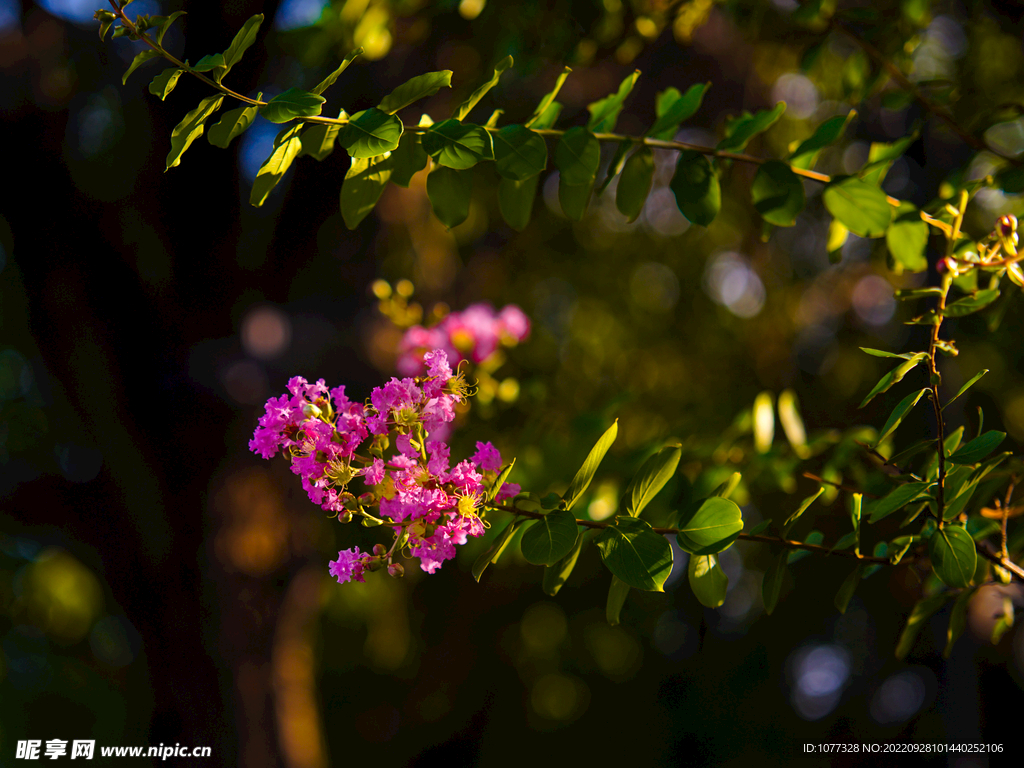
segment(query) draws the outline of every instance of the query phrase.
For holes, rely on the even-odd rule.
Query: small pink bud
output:
[[[359,496],[358,499],[359,504],[365,506],[369,506],[373,504],[376,500],[375,496],[372,492],[368,492]]]
[[[399,563],[391,563],[388,567],[388,573],[393,577],[398,578],[404,576],[404,567]]]
[[[381,556],[385,554],[387,550],[383,544],[378,543],[374,545],[372,550],[373,554],[377,556]]]
[[[956,273],[958,266],[957,262],[953,259],[949,257],[945,257],[937,263],[936,267],[938,274],[943,274],[947,272],[951,272]]]

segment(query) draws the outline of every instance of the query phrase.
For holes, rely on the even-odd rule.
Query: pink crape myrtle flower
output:
[[[439,324],[429,329],[416,325],[407,330],[399,346],[398,371],[405,375],[420,374],[429,363],[425,357],[430,349],[443,350],[449,360],[458,361],[469,360],[476,364],[483,362],[501,346],[513,346],[525,340],[530,334],[530,321],[517,305],[507,305],[498,312],[488,303],[475,303],[458,312],[453,312],[444,317]]]
[[[422,354],[425,376],[394,378],[372,391],[368,404],[354,403],[346,397],[344,386],[328,389],[322,379],[313,384],[298,376],[288,381],[288,393],[268,400],[249,447],[267,460],[282,451],[311,501],[345,522],[358,515],[392,531],[396,539],[390,551],[378,543],[370,554],[356,548],[340,551],[337,560],[330,561],[329,573],[341,583],[364,580],[364,573],[386,566],[393,575],[403,570],[393,559],[404,550],[420,560],[420,568],[430,574],[455,555],[457,547],[486,532],[479,513],[485,494],[493,485],[502,465],[500,453],[490,442],[478,442],[473,457],[452,464],[448,439],[456,405],[466,397],[466,385],[461,376],[453,376],[448,353],[439,347]],[[505,482],[496,497],[500,501],[519,493],[519,485]],[[478,305],[469,316],[469,325],[483,323],[485,305]],[[363,487],[364,492],[348,490],[353,480]],[[520,333],[525,326],[512,324]]]

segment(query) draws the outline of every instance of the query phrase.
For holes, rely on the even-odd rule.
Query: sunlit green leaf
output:
[[[203,99],[197,107],[190,111],[174,129],[171,134],[171,149],[166,159],[166,170],[178,165],[182,155],[188,148],[194,140],[203,134],[205,121],[219,108],[223,100],[223,96],[215,95]]]
[[[374,207],[379,199],[392,173],[390,159],[379,156],[372,158],[352,158],[350,167],[345,177],[340,194],[340,205],[343,219],[348,229],[355,229]]]
[[[770,128],[782,116],[786,108],[786,103],[781,101],[771,110],[762,110],[752,115],[746,112],[739,117],[727,121],[726,128],[726,136],[715,148],[720,151],[742,152],[751,139]]]
[[[388,114],[393,114],[418,100],[435,94],[441,87],[451,87],[452,70],[442,70],[419,75],[402,84],[382,99],[376,108]]]
[[[875,443],[876,447],[892,434],[897,428],[910,411],[914,408],[921,398],[929,389],[923,388],[905,397],[896,407],[890,415],[882,429]]]
[[[160,52],[152,49],[147,49],[136,55],[122,79],[122,84],[125,84],[129,76],[141,65],[148,61],[161,56]]]
[[[335,83],[339,77],[359,55],[363,54],[363,49],[360,47],[351,52],[334,71],[316,86],[312,89],[312,93],[320,95],[324,93],[326,89]]]
[[[680,210],[689,221],[702,226],[709,226],[717,215],[721,205],[721,194],[719,182],[714,170],[705,156],[693,150],[684,150],[680,152],[675,172],[670,185]]]
[[[826,207],[833,216],[852,232],[862,237],[874,238],[883,236],[890,224],[892,217],[892,207],[888,202],[887,197],[880,187],[866,182],[856,177],[835,177],[832,182],[826,186],[822,196]]]
[[[792,527],[802,516],[814,501],[818,499],[824,492],[825,488],[820,486],[816,493],[803,499],[800,505],[786,520],[784,524],[782,536],[785,538]]]
[[[486,82],[475,90],[466,101],[463,102],[456,111],[454,115],[455,120],[460,121],[464,120],[481,99],[498,83],[501,74],[513,65],[513,57],[507,56],[495,66],[492,77]]]
[[[438,166],[427,177],[427,193],[435,215],[449,229],[459,225],[468,217],[473,186],[472,171]]]
[[[400,119],[394,115],[390,115],[375,108],[371,108],[351,116],[348,123],[338,133],[338,141],[353,158],[365,158],[374,157],[394,150],[398,147],[404,128]]]
[[[982,290],[971,296],[965,297],[954,302],[946,307],[942,311],[942,315],[948,317],[959,317],[974,313],[983,309],[992,303],[999,297],[1000,293],[999,289],[993,289],[989,290]]]
[[[924,482],[903,483],[881,499],[875,500],[865,505],[865,511],[871,524],[876,523],[905,506],[925,492],[932,484]]]
[[[297,89],[290,88],[270,100],[260,111],[263,116],[271,122],[278,124],[303,116],[315,116],[321,113],[323,103],[327,100],[322,96]]]
[[[605,455],[615,440],[618,432],[618,419],[603,433],[594,446],[562,497],[565,502],[565,509],[570,509],[587,489]]]
[[[779,418],[788,441],[798,457],[805,458],[811,454],[806,443],[806,432],[803,420],[801,416],[795,392],[790,388],[779,394],[777,405]]]
[[[869,149],[869,154],[867,162],[857,175],[866,182],[873,185],[880,185],[890,167],[917,139],[916,133],[892,143],[872,143]]]
[[[657,119],[646,135],[652,138],[663,140],[673,140],[680,124],[691,117],[699,109],[705,92],[710,87],[710,83],[693,84],[683,95],[672,86],[656,96],[656,113]]]
[[[562,86],[571,72],[571,68],[566,66],[558,77],[552,90],[542,98],[529,120],[525,123],[526,127],[539,129],[552,127],[554,120],[551,116],[552,109],[556,104],[555,99]],[[561,108],[560,104],[554,111],[556,117]]]
[[[459,170],[470,168],[482,160],[493,159],[492,138],[490,133],[481,126],[461,123],[453,118],[431,126],[422,139],[423,148],[440,165]]]
[[[545,567],[543,579],[543,589],[549,596],[555,596],[567,580],[575,566],[582,548],[589,539],[588,535],[582,534],[577,537],[576,543],[572,550],[557,563],[552,566]]]
[[[651,591],[663,591],[663,584],[671,573],[673,557],[671,545],[665,537],[655,532],[646,521],[630,517],[616,517],[613,524],[606,528],[595,540],[601,552],[602,559],[608,568],[625,583],[634,588]]]
[[[598,101],[589,104],[587,108],[591,115],[586,128],[594,133],[609,133],[614,131],[616,122],[626,100],[633,88],[640,74],[639,70],[636,70],[622,81],[616,93],[610,95]]]
[[[927,353],[917,353],[882,377],[861,403],[859,407],[863,408],[877,395],[887,391],[895,384],[902,380],[910,371],[927,358]]]
[[[719,608],[724,602],[728,586],[728,577],[719,564],[716,555],[694,555],[689,558],[688,567],[688,579],[695,596],[702,605],[711,608]]]
[[[521,551],[527,562],[538,565],[553,565],[571,552],[577,541],[578,530],[575,518],[568,510],[561,509],[553,511],[530,524],[525,531],[521,540]]]
[[[897,353],[869,348],[860,347],[861,350],[872,356],[886,358],[896,358],[908,360],[914,357],[917,353]]]
[[[508,125],[493,134],[493,150],[496,170],[502,177],[516,181],[522,181],[534,177],[546,168],[547,160],[547,151],[544,138],[522,125]]]
[[[969,388],[989,372],[989,369],[982,369],[966,383],[961,388],[943,407],[944,408],[964,394]]]
[[[751,187],[751,195],[755,208],[761,215],[764,220],[777,226],[787,227],[795,225],[796,218],[805,206],[805,196],[802,180],[784,163],[772,160],[765,163],[759,167]]]
[[[173,67],[164,70],[161,74],[157,75],[151,82],[148,88],[149,92],[154,95],[159,97],[162,101],[173,91],[180,77],[185,70]]]
[[[817,128],[812,136],[801,143],[793,153],[789,161],[792,166],[805,170],[810,170],[814,165],[822,149],[838,140],[849,121],[857,114],[855,110],[851,110],[846,116],[835,116],[826,120]]]
[[[200,72],[206,72],[219,69],[223,75],[225,68],[225,62],[223,54],[217,53],[203,56],[192,68],[193,71]]]
[[[674,475],[678,466],[682,452],[680,446],[672,446],[663,448],[648,458],[640,468],[627,488],[626,494],[629,498],[627,510],[631,516],[637,517],[650,502],[662,489]]]
[[[920,213],[912,203],[901,202],[885,235],[887,247],[895,262],[903,270],[911,272],[921,272],[927,269],[926,251],[929,237],[929,227],[920,217]]]
[[[948,461],[953,464],[972,464],[984,458],[1003,442],[1005,438],[1005,433],[997,431],[989,431],[970,441],[954,453],[948,457]]]
[[[693,554],[703,555],[717,553],[729,547],[735,540],[743,528],[742,514],[740,509],[733,501],[719,497],[712,497],[704,500],[686,519],[681,519],[678,526],[677,542],[682,549]]]
[[[642,146],[626,159],[616,191],[616,205],[619,211],[631,221],[635,221],[641,213],[652,186],[655,167],[652,150],[648,147]]]
[[[298,134],[303,126],[297,125],[287,130],[279,140],[271,154],[260,168],[254,181],[250,197],[250,203],[255,206],[261,206],[273,188],[277,185],[301,150],[301,140]]]
[[[774,417],[774,397],[770,391],[763,391],[756,396],[752,410],[754,441],[755,450],[759,453],[766,453],[770,450],[774,437],[775,422]]]
[[[236,34],[228,48],[224,52],[224,65],[228,71],[240,61],[244,53],[255,41],[260,26],[264,18],[263,14],[256,14],[248,19],[242,27]]]
[[[218,122],[211,127],[207,135],[209,143],[220,148],[227,148],[232,140],[250,127],[258,112],[258,106],[244,106],[226,112]]]
[[[302,147],[299,157],[307,155],[321,161],[325,159],[333,152],[335,143],[340,130],[340,125],[322,124],[307,124],[300,136]],[[339,119],[347,117],[343,109],[339,115]],[[394,164],[394,159],[392,155],[392,168]]]
[[[425,168],[428,160],[428,155],[422,146],[421,137],[415,133],[405,132],[401,137],[398,148],[392,152],[391,158],[393,171],[391,181],[399,186],[408,187],[414,175]]]

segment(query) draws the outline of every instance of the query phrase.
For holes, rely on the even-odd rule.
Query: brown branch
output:
[[[881,498],[877,495],[835,482],[827,480],[809,472],[804,472],[803,476],[814,481],[832,486],[838,489],[847,491],[847,492],[860,494],[875,499]]]

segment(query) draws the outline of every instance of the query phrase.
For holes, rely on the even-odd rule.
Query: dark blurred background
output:
[[[213,764],[259,766],[505,764],[784,765],[801,759],[804,742],[1002,742],[1017,761],[1024,641],[1018,630],[991,647],[992,605],[972,605],[971,628],[947,662],[941,658],[948,610],[928,626],[906,662],[892,656],[907,611],[926,587],[912,568],[886,569],[865,582],[843,617],[831,604],[847,564],[806,558],[775,615],[764,616],[759,586],[771,552],[739,543],[721,556],[731,589],[721,610],[703,610],[688,589],[682,552],[666,594],[633,593],[618,628],[603,621],[608,575],[591,549],[556,600],[542,594],[539,571],[510,555],[476,584],[468,572],[481,541],[429,579],[412,564],[401,582],[376,573],[363,584],[334,585],[325,565],[339,548],[376,542],[373,532],[323,518],[282,461],[262,462],[246,450],[263,402],[293,375],[324,379],[361,399],[393,369],[402,306],[371,293],[374,280],[412,281],[414,309],[517,302],[534,321],[532,339],[509,354],[456,437],[454,455],[487,438],[517,460],[515,480],[540,493],[563,489],[595,438],[617,416],[621,435],[585,503],[594,520],[608,516],[631,473],[652,449],[675,439],[686,449],[680,474],[650,509],[661,520],[741,468],[746,518],[784,518],[813,488],[781,437],[765,456],[750,449],[749,407],[758,391],[796,390],[813,443],[851,448],[859,424],[882,423],[895,398],[855,408],[884,366],[857,346],[902,350],[919,340],[891,292],[935,277],[889,273],[881,243],[850,237],[835,265],[826,256],[828,220],[815,184],[797,226],[766,240],[746,194],[753,171],[736,165],[725,172],[723,212],[709,229],[688,225],[668,188],[674,155],[659,152],[655,188],[639,221],[629,224],[614,208],[613,186],[577,225],[560,215],[556,176],[546,177],[530,226],[518,234],[502,222],[485,169],[469,220],[450,232],[432,217],[421,173],[407,190],[392,186],[358,230],[345,229],[336,198],[348,161],[340,150],[320,164],[304,157],[258,210],[248,204],[249,186],[278,129],[261,119],[226,152],[198,139],[177,168],[163,172],[170,130],[206,91],[185,79],[163,103],[145,91],[156,65],[119,80],[141,44],[96,37],[95,0],[0,1],[0,96],[6,176],[0,226],[0,765],[12,764],[16,740],[91,738],[104,745],[211,745]],[[190,12],[164,39],[169,50],[192,61],[223,48],[250,14],[266,14],[261,36],[226,82],[246,94],[311,86],[358,44],[367,52],[330,91],[326,111],[363,109],[412,75],[450,67],[454,87],[409,111],[445,116],[508,53],[517,63],[473,115],[480,122],[499,104],[508,120],[524,120],[567,62],[574,70],[561,93],[560,128],[584,123],[586,104],[611,92],[633,68],[643,71],[618,130],[639,135],[653,121],[656,92],[712,81],[703,107],[679,138],[713,145],[727,115],[788,101],[786,116],[749,151],[778,157],[826,118],[858,108],[857,120],[817,166],[825,173],[853,172],[865,162],[869,143],[921,133],[884,181],[888,193],[925,205],[948,177],[982,176],[998,167],[877,80],[877,67],[842,33],[790,24],[796,3],[633,0],[533,2],[378,0],[197,3],[136,0],[132,13]],[[971,131],[1019,116],[1024,93],[1021,9],[1017,3],[875,3],[892,27],[886,43],[924,86],[943,92]],[[1004,426],[1017,446],[1024,437],[1021,301],[1008,295],[995,331],[973,316],[953,326],[963,352],[943,372],[952,389],[983,367],[993,370],[951,414],[953,424]],[[1022,212],[1021,198],[990,189],[977,197],[967,227],[981,236],[1001,213]],[[871,484],[867,465],[821,453],[806,467]],[[845,513],[834,497],[814,523],[835,541]],[[1024,152],[1024,131],[993,134],[1007,154]],[[935,764],[987,765],[987,758],[940,757]],[[924,422],[900,431],[907,444],[932,428]],[[833,764],[868,763],[849,754]]]

